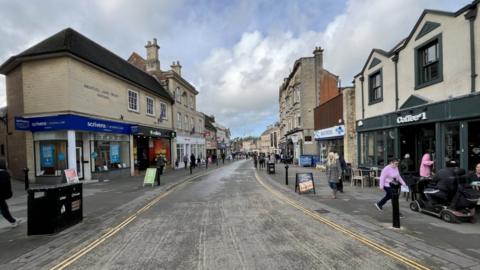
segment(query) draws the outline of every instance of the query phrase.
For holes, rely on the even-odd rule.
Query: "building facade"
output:
[[[59,183],[64,169],[76,169],[80,179],[92,179],[113,178],[119,175],[134,174],[135,159],[133,138],[138,126],[161,130],[168,137],[172,136],[173,122],[169,119],[159,122],[156,117],[152,117],[152,112],[161,112],[161,104],[165,104],[166,115],[171,113],[173,100],[163,87],[152,77],[101,46],[72,29],[68,28],[52,36],[21,53],[8,59],[0,68],[0,72],[6,76],[8,115],[8,148],[16,151],[9,151],[8,164],[14,178],[23,178],[23,168],[29,168],[29,177],[33,183]]]
[[[261,134],[260,139],[260,152],[267,154],[280,154],[280,150],[278,146],[279,140],[278,142],[279,134],[279,123],[276,123],[273,125],[268,126],[266,130]]]
[[[209,157],[215,155],[217,151],[217,143],[216,134],[217,130],[215,126],[214,125],[215,120],[213,116],[209,116],[204,114],[205,124],[205,130],[206,150],[206,156]]]
[[[446,162],[453,160],[459,163],[464,168],[472,169],[480,160],[480,111],[478,107],[480,96],[478,91],[479,79],[476,71],[480,61],[478,50],[480,42],[480,23],[477,17],[477,0],[455,12],[425,10],[420,17],[408,36],[388,52],[376,49],[372,50],[362,70],[355,78],[358,160],[359,165],[380,167],[386,165],[389,158],[402,157],[406,154],[410,155],[414,163],[411,170],[418,171],[422,155],[427,152],[432,154],[436,169],[444,167]]]
[[[323,68],[323,48],[317,47],[313,52],[314,56],[301,58],[296,61],[292,71],[284,81],[279,90],[280,124],[280,145],[282,149],[282,153],[288,157],[293,157],[293,162],[298,162],[301,155],[318,155],[318,150],[314,138],[314,108],[319,105],[322,84],[327,86],[326,78],[330,78],[330,73]]]

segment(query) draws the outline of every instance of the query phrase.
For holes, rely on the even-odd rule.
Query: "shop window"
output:
[[[132,111],[138,112],[139,111],[138,96],[138,91],[128,90],[128,109]]]
[[[459,123],[454,123],[445,125],[444,142],[445,147],[443,148],[445,149],[444,158],[445,163],[449,162],[450,161],[454,161],[458,164],[460,164],[460,127]]]
[[[67,156],[67,141],[56,141],[52,140],[50,141],[35,141],[35,160],[36,176],[60,176],[63,170],[67,169],[68,165]]]
[[[382,79],[383,81],[382,74],[382,70],[379,70],[379,71],[369,76],[369,105],[377,103],[382,101],[383,99],[383,90]]]
[[[386,142],[386,146],[387,160],[384,165],[386,165],[388,161],[395,157],[396,157],[395,154],[395,132],[392,128],[392,130],[387,130]]]
[[[92,164],[94,164],[93,172],[103,172],[112,170],[116,169],[129,168],[130,166],[130,155],[129,151],[130,143],[123,141],[92,141],[92,151],[91,155],[92,159]]]
[[[167,105],[164,103],[160,103],[160,119],[163,120],[167,120]]]
[[[376,154],[375,152],[376,157],[375,162],[374,164],[378,166],[382,166],[386,165],[386,161],[384,160],[385,148],[385,143],[383,131],[377,131],[375,135],[375,144]]]
[[[154,106],[154,99],[149,97],[146,97],[147,111],[147,115],[155,116],[153,115],[155,115]]]
[[[439,35],[432,40],[428,41],[426,45],[421,45],[415,49],[415,66],[416,84],[415,89],[419,89],[442,81],[443,80],[442,69],[442,48],[441,35]]]
[[[468,125],[468,166],[469,170],[474,171],[476,165],[480,163],[480,121],[476,122],[470,122]]]

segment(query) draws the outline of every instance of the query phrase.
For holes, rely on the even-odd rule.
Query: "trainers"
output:
[[[22,219],[21,218],[17,218],[15,222],[11,223],[11,227],[14,228],[18,226],[22,221]]]
[[[382,211],[384,210],[376,203],[374,203],[374,204],[377,209],[377,210]]]

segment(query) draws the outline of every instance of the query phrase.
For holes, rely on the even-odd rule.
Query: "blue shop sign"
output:
[[[130,125],[122,123],[103,120],[73,115],[60,115],[56,116],[52,116],[31,118],[24,118],[16,117],[16,130],[29,130],[33,132],[60,130],[77,130],[88,131],[103,132],[125,134],[130,134]]]

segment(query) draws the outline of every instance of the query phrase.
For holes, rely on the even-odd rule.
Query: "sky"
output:
[[[0,0],[0,63],[67,27],[74,29],[125,59],[134,51],[145,57],[146,53],[144,45],[155,37],[158,41],[161,70],[169,70],[172,62],[179,60],[182,66],[182,76],[194,85],[199,92],[197,99],[197,110],[214,115],[217,122],[231,129],[232,137],[257,136],[279,119],[278,90],[284,78],[288,76],[297,58],[313,56],[312,52],[316,46],[324,47],[324,68],[340,77],[342,86],[350,86],[354,75],[359,73],[373,47],[388,50],[408,35],[424,9],[434,9],[454,12],[471,2],[466,0],[246,0],[178,0],[174,1],[160,0],[119,0],[65,1],[61,0],[23,1]],[[0,74],[0,105],[6,105],[5,77]]]

